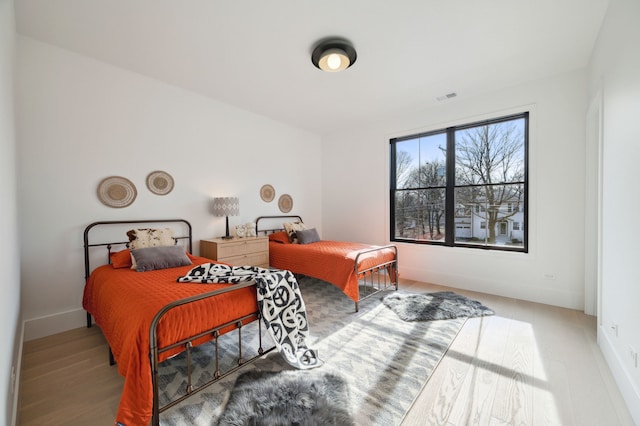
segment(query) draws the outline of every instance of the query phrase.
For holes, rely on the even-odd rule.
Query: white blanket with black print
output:
[[[319,359],[316,351],[307,347],[305,341],[309,333],[305,307],[295,276],[290,271],[246,266],[241,267],[224,265],[215,263],[205,263],[192,268],[185,276],[179,277],[177,281],[183,283],[224,283],[235,284],[255,280],[257,287],[257,300],[263,320],[280,353],[289,364],[299,369],[308,369],[321,366],[324,362]]]

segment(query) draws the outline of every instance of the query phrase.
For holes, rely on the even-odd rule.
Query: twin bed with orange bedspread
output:
[[[196,265],[211,262],[211,260],[191,255],[191,225],[182,220],[99,222],[89,225],[85,231],[85,264],[87,281],[84,289],[83,306],[87,312],[88,327],[93,316],[108,342],[120,374],[125,377],[125,381],[116,421],[127,426],[136,425],[159,424],[159,413],[197,391],[189,388],[186,396],[163,407],[159,407],[157,383],[157,369],[160,362],[191,347],[212,339],[241,325],[259,318],[255,284],[251,283],[235,284],[199,284],[177,283],[177,278],[184,275]],[[187,224],[188,236],[178,238],[188,239],[187,254],[192,264],[183,266],[140,272],[128,267],[115,268],[111,263],[91,269],[89,253],[97,247],[105,247],[111,256],[113,245],[123,245],[127,242],[93,243],[89,242],[89,233],[95,227],[128,224],[147,224],[157,222]],[[221,375],[217,371],[214,381],[233,371]],[[128,254],[126,249],[119,253]],[[259,353],[265,353],[260,346]]]
[[[93,318],[107,340],[119,371],[125,380],[115,423],[129,426],[136,425],[159,424],[160,413],[274,348],[264,351],[259,338],[258,356],[248,360],[238,359],[238,366],[223,373],[215,371],[212,380],[193,389],[190,383],[185,395],[160,408],[158,391],[158,364],[168,358],[260,318],[255,283],[227,284],[200,284],[178,283],[177,279],[188,273],[195,266],[213,261],[192,255],[191,225],[183,219],[166,220],[115,221],[97,222],[86,227],[84,234],[85,270],[86,282],[82,304],[87,313],[87,327],[91,326]],[[358,305],[359,301],[391,286],[397,287],[397,251],[395,246],[373,246],[355,243],[328,241],[319,241],[312,244],[295,244],[271,241],[270,246],[270,267],[323,279],[337,286]],[[91,232],[113,226],[126,227],[158,223],[180,225],[187,228],[186,236],[176,237],[177,241],[186,242],[187,265],[139,271],[131,268],[128,241],[105,239],[99,231],[97,244],[90,236]],[[108,264],[93,268],[91,264],[96,250],[107,253]]]
[[[289,270],[294,273],[313,277],[330,283],[338,287],[351,299],[355,302],[355,308],[358,312],[358,302],[374,295],[391,287],[398,288],[398,260],[397,249],[394,245],[378,246],[352,242],[321,240],[317,234],[311,240],[298,242],[291,232],[283,231],[285,224],[292,223],[302,224],[301,216],[262,216],[256,219],[257,231],[269,235],[269,262],[271,267]],[[277,227],[269,228],[275,222]]]

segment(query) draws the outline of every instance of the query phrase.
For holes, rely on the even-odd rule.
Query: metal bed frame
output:
[[[388,291],[392,286],[398,291],[398,253],[396,245],[390,244],[391,245],[378,246],[359,251],[354,260],[354,272],[359,282],[359,297],[355,304],[355,311],[359,312],[359,302],[371,297],[383,291]],[[365,269],[360,269],[360,264],[359,260],[362,255],[369,253],[385,250],[389,249],[393,250],[394,256],[393,260],[381,263]],[[256,219],[256,232],[266,235],[285,230],[281,227],[265,229],[260,229],[259,222],[268,220],[281,219],[297,220],[302,223],[304,223],[300,215],[276,215],[274,216],[261,216]],[[291,271],[297,275],[301,275],[299,272]]]
[[[267,350],[263,349],[262,340],[262,326],[261,315],[259,311],[250,314],[221,325],[217,324],[198,334],[160,348],[157,341],[157,328],[162,317],[173,309],[191,303],[248,287],[255,286],[255,282],[248,282],[213,291],[208,292],[177,300],[168,304],[158,311],[152,321],[149,331],[149,353],[151,368],[153,396],[153,404],[152,425],[159,426],[160,414],[232,373],[275,349],[275,345]],[[186,353],[187,371],[187,386],[185,390],[185,394],[162,406],[159,401],[158,374],[159,358],[162,353],[172,350],[178,347],[183,347]],[[186,235],[174,237],[178,240],[185,240],[190,253],[192,249],[192,228],[190,223],[183,219],[151,220],[105,221],[91,223],[84,230],[85,283],[91,272],[90,249],[98,247],[106,248],[107,254],[107,263],[110,263],[110,255],[112,248],[121,246],[128,247],[129,241],[90,243],[90,230],[102,226],[164,223],[169,224],[182,224],[187,230]],[[192,382],[191,349],[194,341],[208,335],[211,336],[215,349],[215,369],[212,379],[196,387]],[[220,371],[218,339],[221,330],[233,325],[238,331],[238,354],[237,365],[223,372]],[[246,360],[242,357],[242,328],[247,320],[258,320],[259,343],[258,354]],[[87,328],[92,327],[92,315],[87,311]],[[109,363],[114,366],[115,360],[109,346]]]

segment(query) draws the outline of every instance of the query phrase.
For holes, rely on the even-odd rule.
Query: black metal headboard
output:
[[[189,253],[192,253],[192,226],[187,220],[181,219],[153,219],[149,220],[136,220],[114,221],[101,221],[95,222],[87,226],[84,231],[84,249],[85,271],[85,280],[88,278],[91,271],[90,262],[90,248],[95,247],[105,247],[107,250],[107,261],[109,261],[109,256],[112,246],[128,246],[129,240],[104,241],[116,237],[110,237],[98,238],[101,242],[90,242],[90,231],[99,227],[110,227],[115,228],[119,225],[148,224],[159,223],[171,224],[172,223],[181,223],[185,225],[183,228],[187,235],[174,235],[175,240],[186,240]]]
[[[261,229],[261,222],[269,224],[272,224],[276,221],[273,219],[290,219],[286,221],[290,221],[295,218],[298,222],[303,222],[301,217],[297,215],[277,215],[273,216],[261,216],[256,219],[256,232],[258,235],[261,231],[266,235],[275,232],[284,230],[283,226],[281,221],[278,228],[273,228]]]

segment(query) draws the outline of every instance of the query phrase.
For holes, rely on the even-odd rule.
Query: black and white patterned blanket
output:
[[[183,283],[224,283],[235,284],[255,280],[257,287],[257,300],[263,320],[280,353],[289,364],[299,369],[308,369],[321,366],[323,362],[319,358],[315,350],[307,348],[305,341],[309,333],[305,307],[296,278],[290,271],[246,266],[230,266],[214,263],[205,263],[192,268],[185,276],[179,277],[177,281]]]

